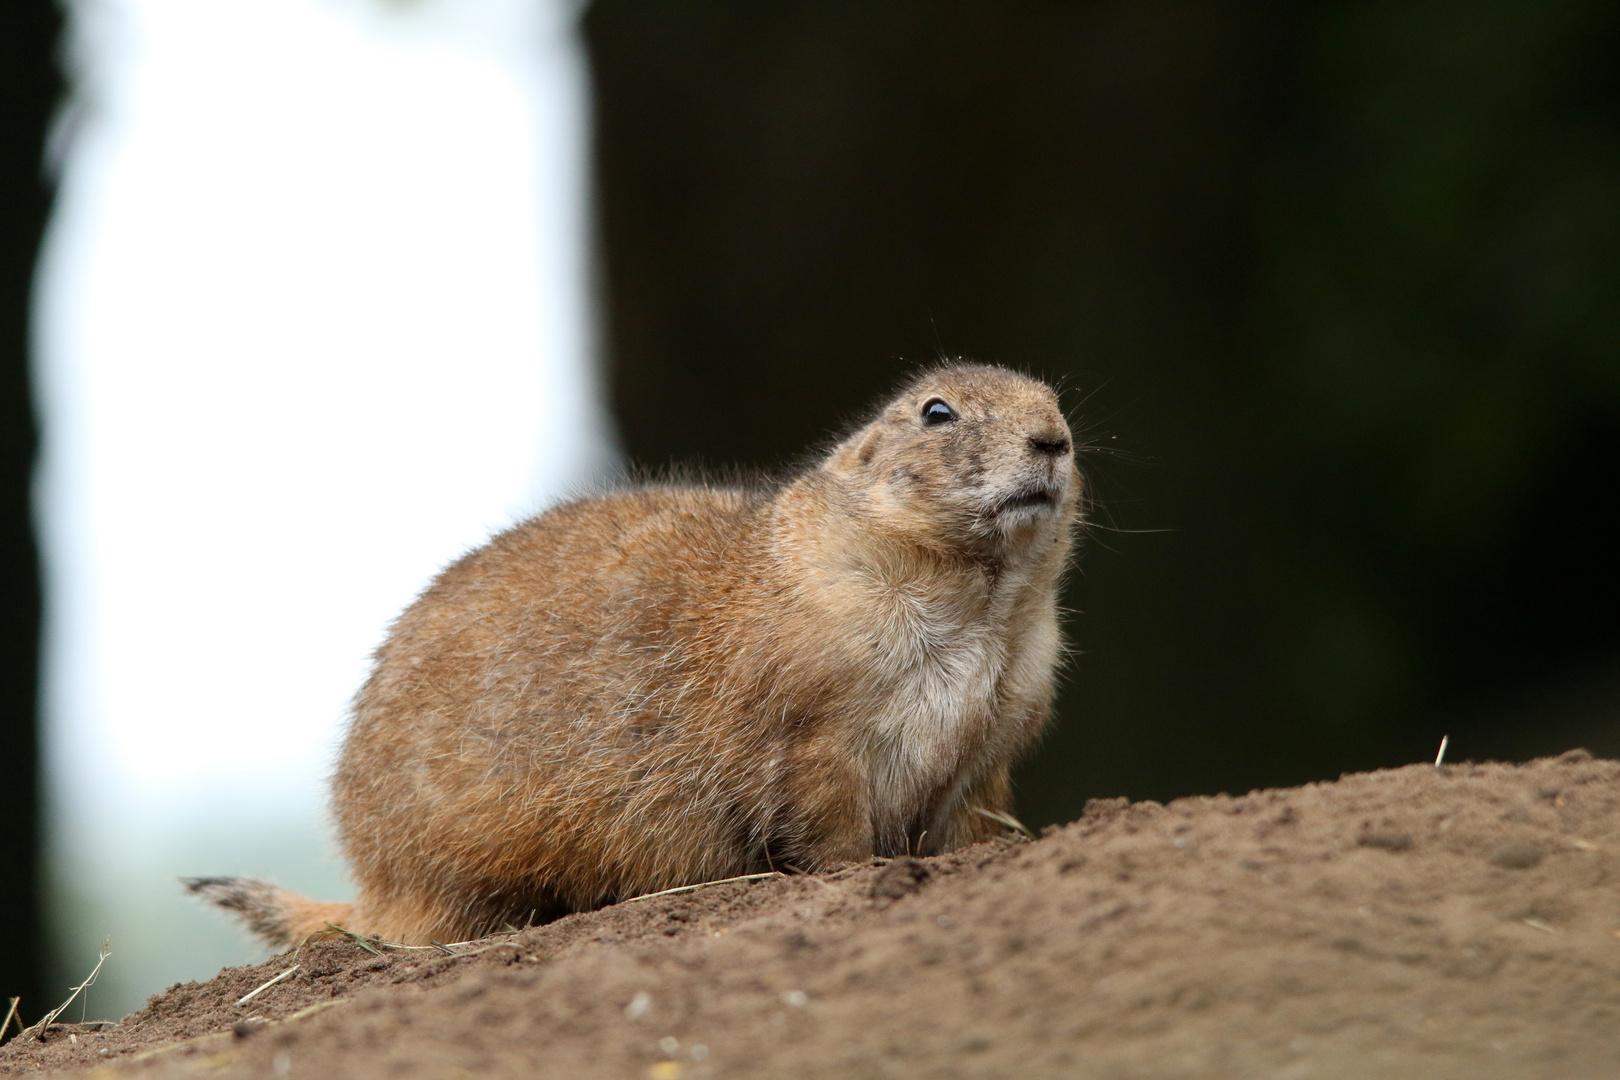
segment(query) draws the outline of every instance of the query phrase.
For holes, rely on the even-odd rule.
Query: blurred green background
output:
[[[776,466],[794,459],[915,367],[945,353],[1002,363],[1065,382],[1095,505],[1067,596],[1074,653],[1053,734],[1020,776],[1019,814],[1032,825],[1073,818],[1090,796],[1157,797],[1295,783],[1430,758],[1446,733],[1455,758],[1522,758],[1582,746],[1620,756],[1620,640],[1615,621],[1620,498],[1620,6],[1595,2],[1347,3],[596,0],[582,14],[595,94],[595,165],[606,353],[618,433],[630,459]],[[27,514],[26,295],[45,199],[38,163],[59,78],[48,62],[59,23],[49,0],[19,0],[4,16],[6,129],[5,518],[4,798],[12,846],[0,885],[0,912],[21,942],[35,941],[32,639],[38,625]],[[37,996],[26,946],[0,958],[0,985]]]

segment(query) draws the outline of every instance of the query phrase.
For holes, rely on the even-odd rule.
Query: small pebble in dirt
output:
[[[232,1027],[233,1035],[238,1038],[246,1038],[267,1027],[268,1022],[260,1018],[245,1018],[234,1023]]]
[[[679,1043],[678,1039],[672,1036],[665,1036],[659,1040],[659,1047],[661,1051],[667,1055],[673,1055],[679,1051]]]
[[[651,1006],[651,996],[645,992],[637,992],[623,1010],[627,1019],[634,1020],[639,1018],[647,1013]]]
[[[919,860],[908,856],[901,856],[891,860],[876,877],[871,888],[871,896],[875,899],[898,899],[920,890],[922,884],[929,876],[929,871]]]
[[[801,1007],[806,1005],[809,999],[806,993],[801,990],[792,990],[782,994],[781,998],[784,1004],[794,1007]]]
[[[1494,865],[1509,869],[1528,869],[1536,866],[1545,858],[1541,848],[1535,844],[1527,841],[1513,841],[1500,846],[1493,851],[1490,860]]]

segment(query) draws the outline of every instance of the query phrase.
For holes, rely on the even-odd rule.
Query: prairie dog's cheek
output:
[[[927,487],[926,478],[920,470],[909,465],[900,465],[891,469],[888,474],[888,487],[896,496],[905,497],[922,493]]]

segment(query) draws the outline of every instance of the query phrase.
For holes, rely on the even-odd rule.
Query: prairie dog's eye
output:
[[[934,426],[955,420],[958,416],[951,407],[939,398],[931,398],[923,405],[921,415],[926,426]]]

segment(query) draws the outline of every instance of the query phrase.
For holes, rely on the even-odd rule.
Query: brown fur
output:
[[[513,528],[448,568],[396,622],[361,693],[333,783],[334,818],[359,891],[350,929],[404,941],[452,940],[664,888],[789,865],[809,871],[879,855],[936,852],[991,835],[998,827],[974,809],[1008,810],[1010,765],[1046,725],[1060,647],[1056,598],[1081,494],[1068,427],[1048,386],[996,368],[957,364],[919,376],[868,423],[779,490],[759,492],[677,484],[643,486],[566,503]],[[255,882],[236,891],[214,886],[263,938],[282,945],[323,929],[335,910]],[[959,419],[929,426],[921,415],[930,399],[944,399]]]

